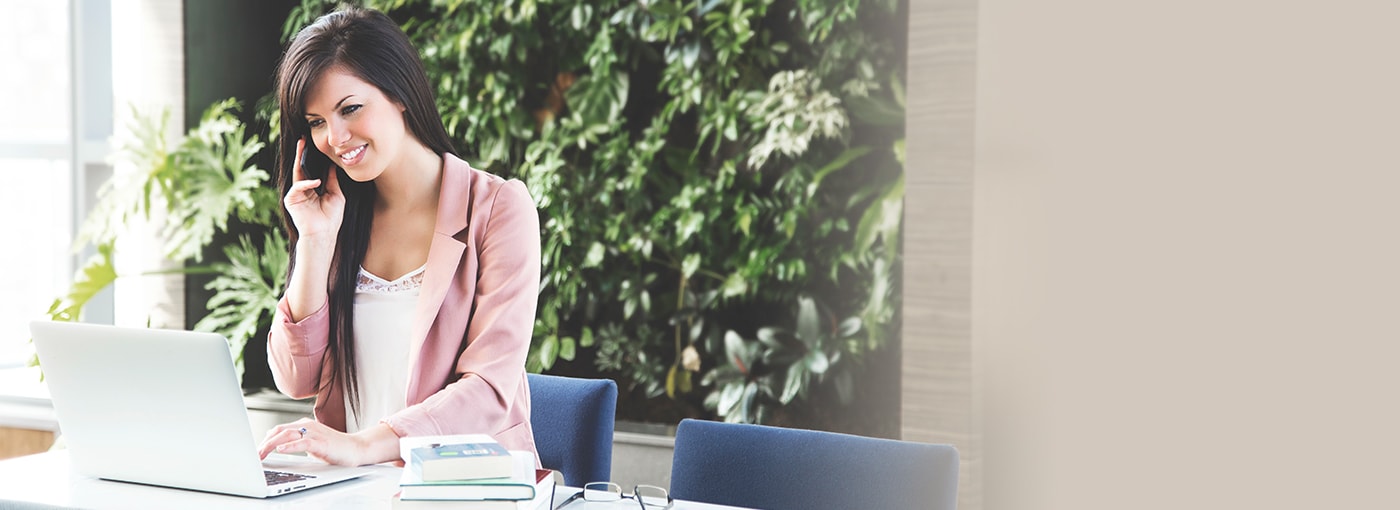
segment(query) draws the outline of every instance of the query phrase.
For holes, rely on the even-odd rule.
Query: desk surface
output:
[[[313,510],[317,509],[388,510],[393,493],[397,491],[401,468],[374,465],[370,474],[358,479],[275,498],[256,499],[101,480],[71,473],[67,452],[61,450],[0,461],[0,509],[26,509],[80,508],[96,510],[145,509],[284,509]],[[614,503],[574,502],[566,510],[636,509],[631,499]],[[672,510],[723,510],[733,507],[677,500]],[[559,485],[554,496],[556,505],[579,489]]]

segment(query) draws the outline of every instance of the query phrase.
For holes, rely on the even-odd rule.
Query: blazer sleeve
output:
[[[478,250],[479,269],[465,337],[466,345],[456,361],[455,371],[460,377],[424,400],[384,420],[400,437],[450,433],[479,432],[496,434],[516,425],[520,416],[529,416],[511,406],[530,404],[518,401],[522,385],[526,384],[524,366],[532,335],[539,290],[541,251],[538,213],[523,183],[512,179],[501,186],[491,207]],[[439,313],[461,313],[444,309]]]
[[[325,305],[299,322],[290,321],[291,312],[285,294],[278,302],[270,330],[267,344],[269,364],[277,389],[288,396],[297,399],[309,398],[316,395],[320,382],[323,357],[328,345],[329,316],[328,307]]]

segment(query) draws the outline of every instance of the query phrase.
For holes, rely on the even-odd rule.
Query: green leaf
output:
[[[79,320],[83,306],[100,292],[114,282],[117,277],[113,261],[113,241],[96,246],[97,253],[86,262],[75,277],[68,293],[62,298],[55,300],[51,305],[47,313],[51,320],[74,322]]]
[[[571,25],[574,30],[583,30],[586,22],[585,15],[583,11],[584,4],[576,4],[571,11]]]
[[[704,329],[705,322],[702,316],[693,321],[690,326],[687,338],[693,342],[700,339]]]
[[[587,268],[598,266],[603,260],[605,253],[605,247],[599,242],[595,241],[592,244],[582,264],[582,267]]]
[[[701,261],[699,253],[690,253],[683,259],[681,266],[681,275],[683,279],[689,279],[699,268]]]
[[[811,179],[812,186],[818,186],[825,177],[834,171],[848,167],[849,163],[861,157],[870,152],[871,148],[867,146],[859,146],[848,149],[834,159],[829,163],[817,170],[813,175]]]
[[[771,327],[762,327],[757,330],[756,336],[760,342],[770,347],[777,348],[783,347],[786,343],[782,341],[782,336],[788,332],[779,328]]]
[[[687,370],[681,370],[679,373],[679,381],[678,388],[681,393],[690,393],[693,389],[693,373]]]
[[[700,53],[700,42],[698,39],[689,41],[682,50],[682,62],[684,67],[688,70],[694,69]]]
[[[692,210],[683,211],[676,222],[677,237],[679,242],[684,242],[700,230],[703,225],[705,217],[703,213]]]
[[[542,366],[546,370],[552,367],[557,358],[559,343],[557,336],[550,335],[545,338],[540,347],[539,354],[539,359]]]
[[[804,357],[803,362],[813,374],[820,375],[825,373],[829,367],[828,358],[821,350],[812,350]]]
[[[882,239],[893,247],[897,248],[898,236],[903,213],[904,177],[901,173],[896,180],[882,193],[876,203],[864,213],[857,228],[855,245],[857,249],[867,252],[872,249],[877,239]],[[898,253],[896,249],[886,255],[892,257]]]
[[[678,365],[672,365],[667,372],[665,387],[667,396],[673,398],[680,394],[688,393],[692,391],[692,376],[691,372],[684,370]]]
[[[572,337],[563,337],[559,343],[560,347],[558,357],[567,361],[572,361],[575,359],[576,351],[576,340]]]
[[[593,347],[595,343],[594,338],[593,330],[586,326],[584,328],[583,326],[579,345],[584,348],[588,348]]]
[[[780,402],[785,405],[790,404],[799,394],[806,384],[806,374],[802,365],[795,363],[788,367],[783,390],[779,398]]]
[[[746,423],[751,423],[755,417],[752,411],[754,407],[756,397],[759,389],[756,383],[750,381],[745,387],[739,403],[740,421]]]
[[[726,417],[736,414],[736,407],[744,393],[745,386],[744,381],[740,380],[725,385],[720,391],[720,395],[717,407],[718,414]]]
[[[745,342],[736,332],[731,330],[726,332],[724,339],[725,347],[725,353],[728,363],[739,369],[741,373],[748,374],[752,366],[752,360],[749,355]]]
[[[819,348],[820,333],[819,326],[820,317],[814,300],[808,297],[802,297],[798,299],[799,306],[796,335],[801,340],[811,349],[815,349]]]
[[[646,5],[646,9],[658,17],[663,17],[667,18],[677,16],[681,14],[679,8],[669,0],[654,0]]]
[[[750,230],[753,217],[749,211],[745,210],[740,212],[736,224],[738,230],[746,236],[751,235]]]
[[[705,397],[702,402],[705,408],[714,410],[718,408],[721,392],[717,390],[708,393]]]
[[[665,383],[665,391],[667,396],[674,399],[676,395],[677,375],[678,372],[683,372],[678,365],[672,365],[668,370]]]
[[[863,323],[859,317],[850,317],[840,323],[838,330],[838,335],[843,338],[849,337],[854,335],[860,331]]]
[[[723,294],[725,298],[744,295],[748,290],[748,283],[741,273],[736,271],[732,273],[726,278],[722,288]]]
[[[856,118],[864,122],[878,126],[902,126],[904,122],[904,112],[903,108],[891,101],[870,97],[851,97],[846,99],[847,110]]]
[[[542,373],[544,369],[538,355],[538,346],[532,346],[532,350],[526,360],[526,364],[525,368],[528,373]]]
[[[721,0],[707,0],[704,4],[699,6],[696,14],[700,16],[704,16],[711,11],[723,1]]]

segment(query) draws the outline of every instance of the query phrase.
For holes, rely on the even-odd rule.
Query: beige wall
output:
[[[908,258],[946,266],[907,275],[904,437],[964,439],[974,455],[972,498],[961,508],[1369,508],[1397,506],[1400,494],[1389,488],[1400,473],[1400,369],[1400,134],[1399,3],[1370,1],[1298,2],[1188,0],[1171,2],[984,0],[975,2],[975,96],[971,123],[924,116],[935,126],[963,126],[948,133],[926,128],[921,136],[974,137],[970,184],[938,179],[964,164],[960,145],[937,147],[932,155],[916,155],[915,122],[937,107],[910,105],[911,132]],[[939,197],[915,193],[915,180],[962,200],[961,185],[970,189],[970,208],[950,204],[954,214],[970,213],[970,235],[937,229],[965,220],[938,217],[941,205],[912,203]],[[921,9],[952,4],[952,0],[913,1],[911,38],[952,45],[944,35],[965,29],[918,17]],[[965,237],[970,242],[966,291],[957,264]],[[911,72],[911,95],[939,93],[916,85],[917,69]],[[911,44],[911,62],[918,67],[919,44]],[[943,381],[926,379],[947,366]]]

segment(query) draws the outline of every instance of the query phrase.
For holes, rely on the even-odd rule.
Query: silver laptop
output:
[[[285,494],[354,478],[370,472],[366,469],[334,466],[287,455],[261,462],[228,345],[223,336],[207,333],[37,321],[29,325],[73,470],[81,474],[104,479],[260,498]]]

